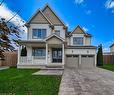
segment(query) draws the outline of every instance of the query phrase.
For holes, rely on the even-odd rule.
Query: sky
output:
[[[3,4],[0,7],[0,16],[2,17],[6,16],[7,19],[10,19],[11,16],[15,14],[18,10],[20,10],[19,14],[12,20],[12,22],[16,22],[17,19],[22,20],[25,22],[27,22],[32,15],[40,8],[41,9],[48,3],[50,6],[60,18],[68,27],[68,30],[71,31],[78,25],[79,25],[88,33],[92,34],[92,45],[96,45],[97,46],[100,44],[104,45],[103,46],[103,50],[105,51],[109,51],[109,47],[113,42],[114,44],[114,0],[4,0]],[[25,35],[21,38],[26,39],[26,31],[25,34]],[[0,0],[1,3],[2,0]],[[24,29],[26,30],[25,27]],[[21,24],[23,24],[22,22]]]

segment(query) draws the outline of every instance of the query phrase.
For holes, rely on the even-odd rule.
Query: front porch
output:
[[[64,68],[64,54],[65,56],[64,51],[64,43],[50,43],[47,41],[48,42],[43,42],[41,43],[37,42],[37,43],[33,41],[34,42],[29,43],[31,42],[26,43],[26,42],[21,43],[21,46],[19,47],[18,54],[18,62],[17,67],[20,68],[39,68],[43,69],[50,68]],[[22,46],[26,46],[27,52],[27,56],[21,56],[21,52]],[[33,50],[35,49],[43,49],[43,55],[41,54],[43,56],[39,56],[39,55],[41,52],[37,50],[36,50],[34,54]]]

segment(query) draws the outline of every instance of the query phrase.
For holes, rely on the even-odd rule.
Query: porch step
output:
[[[54,68],[46,67],[48,68],[43,68],[43,70],[64,70],[63,66],[62,68]]]
[[[58,70],[62,69],[63,70],[64,69],[64,65],[60,63],[55,63],[57,64],[51,63],[50,63],[46,65],[46,68],[51,69],[58,69],[56,70],[60,69]]]

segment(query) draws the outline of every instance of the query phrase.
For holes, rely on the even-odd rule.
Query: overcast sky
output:
[[[4,2],[2,6],[0,6],[0,16],[5,18],[10,19],[11,16],[15,14],[15,12],[16,12],[21,9],[21,12],[11,21],[14,22],[16,25],[16,21],[19,20],[24,20],[25,22],[35,13],[37,9],[42,8],[43,8],[46,3],[48,3],[56,13],[65,23],[68,27],[68,30],[71,31],[79,24],[85,31],[93,35],[92,42],[93,45],[103,44],[103,47],[105,51],[109,51],[109,47],[113,42],[114,44],[114,0],[4,0]],[[26,37],[25,35],[21,38],[25,39]],[[24,29],[26,30],[25,27]],[[23,24],[22,22],[21,24]],[[0,0],[1,1],[3,0]]]

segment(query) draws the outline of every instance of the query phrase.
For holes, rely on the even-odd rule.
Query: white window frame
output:
[[[77,45],[82,46],[84,43],[84,37],[73,37],[73,45]],[[75,41],[76,41],[76,42],[75,43]]]
[[[60,36],[60,30],[55,30],[55,34],[59,36]]]
[[[46,56],[46,49],[44,48],[38,48],[34,47],[36,48],[32,48],[32,55],[36,58],[45,58]],[[43,53],[41,54],[39,53],[41,55],[38,55],[38,50],[41,52]],[[40,50],[41,50],[42,51],[40,51]],[[37,52],[37,53],[36,54],[36,52]]]
[[[38,29],[40,28],[36,29],[35,28],[33,29],[32,30],[32,38],[35,39],[44,39],[46,37],[47,33],[47,29]],[[45,37],[43,34],[43,30],[45,30]],[[34,36],[34,32],[36,32],[36,36]],[[35,30],[37,31],[34,31]],[[39,36],[40,35],[42,36]]]

